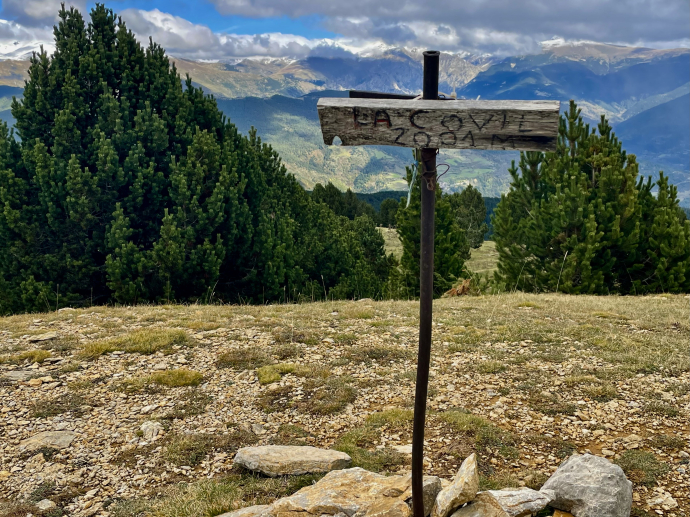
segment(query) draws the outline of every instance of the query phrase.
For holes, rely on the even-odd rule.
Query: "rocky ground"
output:
[[[383,473],[408,470],[419,306],[414,302],[376,302],[368,301],[266,306],[155,306],[70,310],[0,319],[0,499],[0,516],[216,515],[238,507],[269,502],[314,481],[314,476],[263,479],[232,466],[237,447],[268,444],[308,444],[348,452],[356,466]],[[559,464],[574,451],[604,456],[619,464],[634,483],[634,515],[690,516],[690,423],[688,417],[690,405],[688,297],[580,297],[516,294],[487,297],[462,297],[435,301],[434,341],[427,432],[426,473],[450,479],[466,456],[477,452],[483,490],[522,485],[538,489]]]

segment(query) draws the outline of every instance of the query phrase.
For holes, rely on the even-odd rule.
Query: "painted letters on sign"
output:
[[[344,145],[388,145],[421,148],[436,148],[555,151],[558,131],[559,101],[448,101],[369,99],[321,98],[317,105],[324,141],[328,145],[332,144],[334,138],[339,137]]]

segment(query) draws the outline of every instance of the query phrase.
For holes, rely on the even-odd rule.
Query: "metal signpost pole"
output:
[[[422,168],[421,189],[421,239],[420,262],[420,312],[419,343],[414,413],[412,452],[412,504],[414,517],[425,517],[423,498],[423,472],[425,420],[431,349],[434,259],[435,199],[436,173],[436,160],[437,148],[422,148],[421,153]],[[438,100],[439,59],[440,51],[425,51],[424,59],[423,100]]]

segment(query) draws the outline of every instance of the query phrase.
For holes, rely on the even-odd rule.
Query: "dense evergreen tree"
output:
[[[78,10],[61,8],[54,32],[56,51],[50,57],[44,50],[31,58],[23,99],[12,101],[18,142],[4,124],[0,131],[0,313],[53,309],[58,306],[89,303],[211,299],[265,301],[310,296],[380,296],[379,287],[386,279],[386,259],[381,246],[371,244],[376,226],[368,217],[357,222],[357,228],[314,201],[287,172],[276,153],[252,132],[247,138],[219,112],[214,99],[206,95],[187,78],[184,84],[162,48],[153,42],[144,50],[122,21],[110,10],[97,4],[87,25]],[[377,279],[353,285],[352,275]]]
[[[484,237],[488,230],[488,226],[485,222],[486,216],[486,208],[483,197],[479,191],[471,185],[468,185],[462,192],[449,195],[448,200],[455,214],[456,220],[460,228],[464,229],[468,241],[471,247],[476,249],[480,247],[484,241]]]
[[[676,292],[690,290],[688,269],[690,252],[689,222],[681,222],[675,190],[662,175],[657,183],[658,193],[653,196],[651,180],[645,185],[638,178],[638,166],[634,155],[627,155],[604,116],[594,132],[584,123],[577,107],[572,100],[568,113],[561,117],[557,152],[544,154],[536,152],[522,153],[518,169],[514,164],[510,171],[513,180],[509,193],[503,196],[493,218],[494,236],[499,254],[497,279],[508,287],[532,291],[555,290],[571,293],[639,293],[662,290]]]
[[[391,228],[396,226],[396,217],[400,202],[397,200],[391,198],[383,200],[381,204],[380,209],[378,216],[378,222],[380,226],[385,227]]]
[[[347,218],[353,220],[357,217],[364,215],[375,221],[378,219],[376,211],[369,203],[359,200],[356,194],[349,189],[343,193],[329,181],[325,187],[320,184],[316,184],[312,193],[312,199],[316,202],[323,203],[330,207],[336,214]]]
[[[435,192],[436,198],[434,264],[434,295],[439,296],[452,287],[454,283],[464,272],[464,263],[469,257],[469,247],[464,230],[458,226],[453,209],[447,197],[442,195],[441,187],[437,184]],[[402,281],[409,296],[419,296],[419,286],[421,219],[421,174],[422,168],[420,152],[413,150],[414,164],[406,168],[408,186],[412,185],[410,206],[407,206],[407,199],[401,199],[397,213],[397,229],[403,248],[403,254],[401,259]]]

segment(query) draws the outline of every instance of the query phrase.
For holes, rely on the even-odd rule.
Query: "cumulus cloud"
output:
[[[348,0],[322,0],[318,2],[311,0],[212,0],[220,14],[260,17],[288,16],[293,17],[316,15],[323,17],[328,28],[345,37],[361,37],[363,27],[369,27],[368,37],[380,37],[386,44],[410,39],[411,27],[419,44],[444,30],[454,30],[460,37],[459,43],[464,50],[481,51],[509,48],[512,40],[516,45],[515,50],[533,48],[539,41],[557,35],[568,40],[591,40],[632,45],[654,43],[658,46],[669,47],[665,42],[678,42],[688,46],[687,20],[690,16],[690,3],[686,0],[539,0],[516,1],[512,0],[437,0],[431,4],[423,0]],[[424,34],[414,29],[414,24],[428,24],[432,32]],[[356,12],[361,21],[354,21],[349,17]]]
[[[19,24],[30,27],[42,27],[51,26],[58,20],[58,12],[63,2],[67,8],[72,6],[78,9],[84,14],[86,11],[86,0],[2,0],[2,8],[3,18],[14,21]]]
[[[206,26],[192,23],[183,18],[162,12],[156,9],[149,11],[134,9],[127,9],[121,13],[127,25],[142,42],[147,42],[149,37],[164,47],[169,54],[190,59],[206,59],[210,60],[237,57],[304,57],[308,55],[312,47],[319,43],[300,36],[277,33],[242,35],[215,33]]]
[[[513,0],[436,0],[432,5],[423,0],[320,0],[212,0],[220,14],[263,18],[285,16],[291,17],[316,16],[323,28],[338,35],[332,39],[310,39],[302,36],[275,32],[252,35],[215,32],[208,27],[159,10],[126,9],[121,14],[129,26],[145,45],[150,36],[174,56],[192,59],[219,60],[248,57],[277,57],[302,58],[309,56],[340,57],[375,54],[392,47],[433,48],[444,51],[501,56],[540,52],[542,41],[555,37],[564,42],[585,40],[657,48],[690,47],[687,29],[690,3],[686,0],[527,0],[520,2]],[[52,30],[60,0],[2,0],[2,18],[0,22],[0,57],[22,57],[42,44],[52,49]],[[85,12],[86,0],[72,0],[72,4]]]
[[[52,29],[25,27],[13,21],[0,20],[0,59],[24,59],[31,55],[32,52],[39,50],[42,44],[45,50],[50,53],[54,50],[52,34]]]

